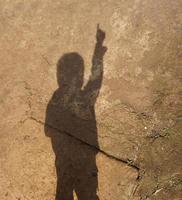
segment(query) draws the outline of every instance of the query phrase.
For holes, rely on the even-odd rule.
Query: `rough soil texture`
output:
[[[52,148],[50,138],[45,135],[45,126],[64,142],[64,149],[75,149],[76,154],[90,155],[95,153],[98,173],[98,187],[97,193],[100,200],[180,200],[182,196],[182,137],[181,133],[182,107],[181,103],[182,87],[182,58],[182,17],[181,12],[182,4],[181,0],[130,0],[126,1],[120,0],[91,1],[71,0],[62,1],[58,0],[0,0],[0,111],[1,115],[0,122],[0,200],[51,200],[55,199],[56,182],[55,155]],[[47,106],[53,94],[57,88],[56,66],[58,61],[63,54],[71,52],[78,52],[84,60],[85,67],[84,76],[84,85],[86,85],[91,72],[91,62],[96,40],[96,27],[98,23],[106,35],[104,45],[108,48],[103,58],[104,70],[102,85],[95,106],[95,113],[97,125],[97,135],[98,145],[84,136],[71,129],[63,131],[51,124],[45,124]],[[86,184],[81,188],[85,191],[89,190],[90,186]],[[77,199],[75,190],[73,198]],[[82,166],[82,160],[78,163]]]

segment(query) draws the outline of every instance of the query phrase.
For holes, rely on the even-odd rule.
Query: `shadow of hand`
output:
[[[107,49],[107,47],[105,46],[103,46],[103,44],[105,37],[105,32],[101,29],[100,28],[98,23],[97,25],[97,29],[96,38],[97,42],[99,45],[101,49],[103,55],[106,53]]]

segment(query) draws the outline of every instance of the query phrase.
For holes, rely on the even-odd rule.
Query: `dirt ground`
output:
[[[139,200],[182,200],[182,194],[182,107],[181,102],[182,90],[182,17],[181,12],[182,4],[181,0],[107,0],[103,1],[73,0],[0,0],[0,151],[0,200],[65,200]],[[73,70],[67,71],[68,66]]]

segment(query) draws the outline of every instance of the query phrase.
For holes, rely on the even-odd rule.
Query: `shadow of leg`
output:
[[[75,183],[75,191],[78,198],[78,200],[99,200],[99,199],[97,195],[98,181],[97,174],[97,170],[96,168],[92,169],[86,173],[85,173],[80,174],[79,178]]]
[[[57,172],[57,182],[56,199],[54,200],[74,200],[73,195],[73,180],[70,179],[69,176],[68,172],[63,173],[65,174],[60,174],[59,171],[61,169],[58,169]]]

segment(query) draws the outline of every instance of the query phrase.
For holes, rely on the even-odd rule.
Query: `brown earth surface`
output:
[[[182,1],[178,0],[130,0],[126,1],[120,0],[91,1],[71,0],[62,1],[58,0],[0,0],[0,111],[1,115],[0,122],[0,200],[54,200],[56,193],[56,181],[60,180],[66,194],[70,188],[75,200],[97,200],[87,194],[93,195],[95,189],[100,200],[182,200],[182,136],[181,132],[182,118],[182,107],[181,103],[182,87],[182,17],[181,13]],[[59,78],[57,70],[58,60],[71,52],[76,52],[84,61],[84,78],[82,90],[87,87],[87,83],[96,79],[99,72],[94,72],[96,77],[90,77],[93,72],[94,58],[97,62],[97,56],[102,56],[99,66],[103,66],[103,76],[100,85],[92,86],[88,91],[92,90],[91,99],[96,93],[95,104],[91,104],[94,114],[87,116],[87,113],[77,110],[79,101],[74,101],[73,111],[74,115],[73,119],[60,114],[58,107],[52,108],[49,114],[49,105],[55,107],[54,94],[60,95],[58,87]],[[104,55],[100,55],[103,45],[97,49],[96,39],[97,23],[105,33],[104,46],[108,47]],[[74,81],[72,86],[63,100],[69,99],[75,88]],[[56,121],[61,116],[64,125],[67,121],[69,125],[60,126]],[[56,167],[59,173],[65,173],[63,179],[56,176]],[[58,160],[55,167],[55,155]],[[91,107],[86,103],[86,109]],[[47,131],[52,135],[47,137]]]

